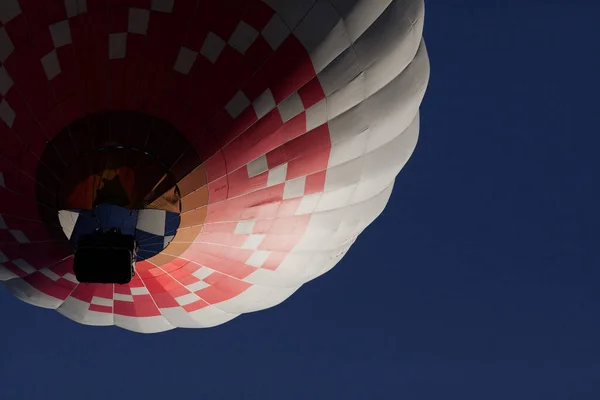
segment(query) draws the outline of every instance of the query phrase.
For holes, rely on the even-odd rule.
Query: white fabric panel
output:
[[[404,70],[414,57],[422,41],[423,21],[424,8],[422,0],[401,2],[395,0],[374,23],[354,44],[354,48],[358,56],[359,64],[363,67],[366,74],[368,95],[370,95],[383,87]]]
[[[258,285],[284,287],[297,287],[327,272],[337,264],[355,241],[357,236],[382,212],[386,205],[393,188],[393,183],[383,190],[383,191],[359,204],[313,214],[305,234],[297,245],[276,270],[257,270],[243,280]]]
[[[298,25],[298,24],[305,16],[311,8],[315,4],[316,0],[296,0],[292,1],[288,0],[263,0],[263,2],[270,6],[283,20],[288,28],[292,29]]]
[[[55,49],[41,59],[42,65],[48,80],[51,80],[55,77],[61,73],[61,68],[58,59],[57,54]]]
[[[192,50],[182,46],[175,62],[174,69],[179,72],[186,75],[189,74],[196,60],[198,53]]]
[[[1,264],[0,265],[0,282],[8,281],[12,279],[19,278],[18,275],[15,274],[9,270]]]
[[[300,41],[309,52],[314,67],[317,73],[324,69],[329,63],[345,50],[351,46],[351,42],[341,17],[328,0],[319,0],[297,27],[293,33]]]
[[[214,64],[217,60],[220,55],[226,44],[224,40],[212,32],[209,32],[206,38],[200,51],[200,53],[212,63]]]
[[[30,275],[37,271],[36,270],[36,269],[24,260],[22,259],[14,259],[16,260],[11,260],[12,263],[28,275]]]
[[[328,121],[332,119],[352,108],[366,99],[365,74],[361,73],[345,86],[327,98],[327,115]]]
[[[13,279],[5,282],[6,286],[11,293],[24,302],[43,308],[52,309],[57,309],[62,304],[62,300],[49,296],[32,287],[28,283],[21,279]]]
[[[50,31],[53,42],[55,48],[59,48],[66,45],[72,43],[72,40],[70,31],[69,20],[64,20],[49,26]]]
[[[138,217],[137,222],[136,229],[159,236],[163,236],[165,232],[166,220],[166,211],[162,210],[145,209],[138,212]]]
[[[102,306],[111,307],[113,307],[114,303],[113,299],[111,299],[99,297],[94,296],[92,299],[91,304]]]
[[[6,69],[4,66],[0,66],[0,92],[3,96],[7,94],[9,90],[12,86],[14,82]]]
[[[254,220],[243,220],[238,222],[234,233],[237,234],[251,234],[254,227],[256,221]]]
[[[120,59],[125,58],[126,54],[127,33],[115,33],[109,35],[109,59]]]
[[[266,25],[263,29],[261,33],[271,48],[275,51],[282,44],[289,35],[290,31],[281,18],[278,14],[274,14],[273,16]]]
[[[215,306],[209,306],[199,310],[188,313],[191,318],[199,323],[201,327],[205,327],[205,328],[217,326],[227,322],[239,316],[239,314],[226,312],[222,310]]]
[[[77,220],[79,216],[79,213],[66,210],[59,210],[58,215],[60,224],[67,238],[70,239],[76,224]]]
[[[238,91],[225,107],[230,116],[235,119],[238,116],[251,104],[250,102],[243,92]]]
[[[352,46],[343,52],[335,59],[323,70],[317,75],[326,95],[329,96],[352,80],[363,71],[358,62],[358,58]]]
[[[120,327],[139,333],[157,333],[171,330],[176,327],[170,324],[164,316],[146,317],[130,317],[118,315],[114,315],[114,324]]]
[[[265,155],[263,155],[247,164],[248,177],[251,178],[267,171],[268,169],[268,165],[267,160]]]
[[[306,110],[306,130],[309,131],[327,122],[327,99],[323,99],[312,106]]]
[[[64,2],[67,13],[68,18],[71,18],[87,11],[87,0],[65,0]]]
[[[172,325],[176,327],[187,328],[199,328],[203,326],[199,322],[192,318],[190,314],[184,309],[180,307],[174,307],[168,308],[159,309],[165,319]]]
[[[311,214],[315,210],[322,195],[322,193],[312,193],[314,194],[307,195],[302,198],[299,206],[296,212],[296,215],[302,215]]]
[[[267,184],[268,187],[283,183],[286,181],[288,163],[283,163],[285,164],[280,165],[269,170]]]
[[[128,25],[128,33],[146,35],[150,16],[150,12],[145,9],[129,8]]]
[[[368,29],[392,2],[392,0],[373,0],[369,1],[353,0],[329,0],[344,20],[347,32],[351,40],[354,42]],[[405,3],[414,2],[414,0],[399,0],[395,3]]]
[[[300,97],[299,97],[298,93],[295,92],[279,104],[278,107],[281,116],[284,123],[296,116],[304,111],[304,107]]]
[[[10,232],[15,239],[20,243],[30,243],[30,241],[24,233],[25,232],[23,232],[19,230],[10,230]]]
[[[193,276],[201,280],[209,276],[215,271],[207,267],[202,267],[192,273]],[[193,263],[197,265],[199,264]]]
[[[250,234],[242,246],[243,249],[257,249],[263,241],[265,239],[266,235],[262,234]]]
[[[352,186],[354,186],[360,181],[363,167],[363,158],[359,157],[337,166],[328,169],[325,185],[325,194]]]
[[[140,295],[149,294],[149,293],[148,289],[144,286],[140,287],[131,287],[131,291],[132,295]]]
[[[8,127],[12,127],[15,119],[16,115],[14,111],[10,106],[6,99],[2,99],[0,103],[0,117]]]
[[[79,13],[80,14],[87,12],[87,1],[89,0],[77,0]]]
[[[258,250],[252,253],[252,254],[245,263],[248,265],[253,266],[259,268],[264,264],[269,257],[271,253],[270,251],[264,251]]]
[[[253,106],[257,116],[259,120],[260,119],[274,109],[276,105],[271,91],[268,89],[260,95],[253,103]]]
[[[219,303],[215,306],[228,313],[237,313],[237,314],[257,311],[269,308],[279,304],[293,294],[299,287],[287,288],[278,288],[253,285],[239,295],[231,299]]]
[[[173,9],[175,0],[152,0],[151,3],[151,9],[154,11],[169,13],[171,13]]]
[[[210,286],[209,284],[203,281],[199,281],[185,287],[189,290],[189,291],[194,292],[204,289]]]
[[[10,21],[15,17],[21,14],[20,4],[19,4],[18,0],[2,0],[0,3],[0,21],[4,24]]]
[[[192,293],[181,296],[175,299],[180,306],[183,306],[188,305],[201,300],[196,294]]]
[[[129,294],[114,293],[114,300],[116,301],[129,302],[133,302],[133,296]]]
[[[367,104],[372,121],[370,129],[371,133],[367,147],[367,151],[380,147],[392,139],[397,134],[403,131],[409,126],[417,112],[424,95],[429,78],[429,63],[425,46],[423,41],[414,60],[405,71],[388,85],[367,100]]]
[[[421,0],[407,0],[393,2],[365,33],[357,39],[351,48],[346,49],[341,55],[334,60],[318,75],[327,96],[343,87],[360,73],[364,71],[367,77],[367,92],[370,96],[403,71],[414,56],[421,40],[422,29],[423,5]],[[363,1],[358,5],[362,8],[372,5],[373,1]],[[416,21],[414,27],[412,21]]]
[[[56,309],[59,313],[76,322],[87,325],[96,326],[110,326],[114,324],[114,319],[113,314],[90,311],[89,308],[90,304],[71,297],[69,297]]]
[[[306,181],[306,177],[301,177],[285,182],[284,188],[283,199],[288,199],[302,197],[304,194]]]
[[[14,50],[14,45],[9,37],[5,27],[0,27],[0,62],[5,62]]]
[[[245,54],[248,49],[254,42],[257,37],[259,33],[252,27],[243,21],[240,21],[231,36],[228,42],[231,47],[232,47],[242,54]]]
[[[332,145],[330,166],[338,165],[340,158],[351,153],[342,153],[344,148],[348,146],[349,141],[357,140],[358,136],[366,135],[365,154],[385,145],[391,141],[407,128],[413,122],[424,93],[429,76],[429,65],[427,61],[427,54],[423,44],[414,61],[408,68],[388,85],[362,103],[329,121],[329,128]],[[410,151],[415,147],[412,143]],[[352,150],[357,153],[357,147]]]
[[[60,276],[55,273],[51,270],[47,268],[43,268],[45,269],[41,269],[39,272],[46,276],[52,280],[56,282],[57,281],[60,279]]]
[[[374,193],[381,191],[391,182],[393,182],[400,171],[408,161],[417,144],[419,128],[419,120],[418,113],[410,127],[392,141],[365,156],[363,160],[363,169],[360,183],[349,203],[352,204],[363,201]]]
[[[330,157],[328,163],[328,168],[332,168],[362,156],[365,152],[367,140],[369,132],[367,129],[356,135],[351,136],[345,140],[337,142],[331,149]]]

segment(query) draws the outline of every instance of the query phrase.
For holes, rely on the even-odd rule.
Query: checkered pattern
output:
[[[95,325],[117,325],[139,332],[157,332],[178,327],[210,327],[227,321],[242,313],[276,305],[304,283],[333,267],[359,233],[383,209],[392,183],[379,178],[375,165],[390,177],[408,156],[415,125],[399,119],[376,125],[370,116],[385,112],[405,116],[405,112],[389,105],[419,104],[424,87],[412,97],[361,104],[395,82],[403,69],[419,60],[423,67],[427,58],[416,34],[403,42],[402,49],[413,46],[415,50],[385,58],[377,47],[377,34],[391,44],[402,34],[422,29],[422,2],[358,0],[352,8],[325,0],[246,0],[242,2],[198,2],[194,0],[101,1],[79,0],[50,0],[42,6],[35,0],[1,0],[0,5],[0,157],[0,277],[15,295],[32,303],[52,308],[79,322]],[[80,151],[106,142],[105,134],[143,144],[146,150],[169,162],[173,170],[193,171],[177,178],[182,198],[181,225],[162,252],[136,265],[137,277],[128,285],[79,285],[72,272],[71,249],[58,224],[55,191],[67,165],[79,156]],[[150,126],[147,134],[133,138],[117,123],[100,126],[86,137],[71,127],[83,118],[108,110],[125,110],[149,114],[169,127],[160,139]],[[421,88],[426,80],[414,70],[403,78],[415,80],[385,91],[400,93],[407,88]],[[174,147],[190,148],[191,158],[168,152]],[[170,146],[170,140],[178,140],[171,127],[183,134],[188,142]],[[40,162],[50,148],[56,155]],[[40,229],[41,223],[54,228]]]

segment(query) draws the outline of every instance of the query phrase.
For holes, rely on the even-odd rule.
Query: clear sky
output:
[[[600,260],[598,228],[600,224],[598,97],[600,90],[599,3],[590,0],[488,1],[430,0],[426,2],[425,34],[432,65],[431,81],[422,108],[422,131],[415,153],[399,177],[387,210],[361,237],[340,264],[324,276],[308,284],[279,307],[241,317],[216,329],[180,330],[144,336],[115,328],[92,328],[78,325],[55,313],[26,305],[0,287],[0,396],[1,400],[40,399],[230,399],[293,400],[297,399],[516,400],[598,400],[600,394]]]

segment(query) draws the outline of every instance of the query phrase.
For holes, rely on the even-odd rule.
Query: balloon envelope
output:
[[[0,241],[0,280],[19,298],[36,306],[54,309],[73,320],[88,325],[114,325],[137,332],[152,333],[180,327],[198,328],[217,326],[242,314],[278,305],[304,284],[335,266],[364,229],[381,213],[389,198],[396,177],[416,146],[419,128],[418,110],[429,79],[429,61],[422,38],[423,0],[218,0],[51,0],[42,5],[32,0],[2,0],[0,7]],[[94,223],[123,227],[141,243],[134,279],[128,285],[80,284],[73,273],[73,254],[78,236],[94,229]]]

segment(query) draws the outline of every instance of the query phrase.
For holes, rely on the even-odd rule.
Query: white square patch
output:
[[[304,111],[304,106],[299,95],[295,92],[279,104],[278,108],[283,121],[286,122],[298,115]]]
[[[6,99],[2,99],[0,103],[0,119],[1,119],[5,122],[7,126],[12,127],[15,119],[16,115],[14,111],[10,106]]]
[[[201,280],[185,287],[191,292],[196,292],[200,290],[204,289],[210,286],[209,284]]]
[[[126,294],[114,293],[114,300],[116,301],[133,302],[133,296],[131,295]]]
[[[189,74],[196,60],[198,53],[192,50],[185,47],[181,47],[177,58],[175,62],[174,69],[179,72],[185,75]]]
[[[147,9],[129,8],[128,29],[129,33],[137,34],[146,35],[150,16],[150,12]]]
[[[229,45],[235,49],[242,54],[245,54],[248,49],[254,42],[258,35],[258,31],[243,21],[240,21],[237,26],[235,30],[228,41]]]
[[[10,230],[10,232],[15,239],[20,243],[23,244],[30,243],[29,239],[26,236],[21,230]]]
[[[271,19],[263,29],[261,33],[262,35],[273,50],[276,50],[285,40],[289,36],[290,32],[286,25],[281,19],[278,14],[274,14]]]
[[[17,16],[21,14],[21,9],[18,0],[0,0],[0,20],[3,24],[7,23]]]
[[[13,265],[14,264],[20,269],[29,275],[33,273],[37,270],[23,259],[17,259],[12,261]]]
[[[306,127],[307,133],[315,128],[320,126],[327,122],[327,103],[325,98],[320,101],[307,109],[306,112]]]
[[[113,307],[113,299],[111,299],[94,296],[92,298],[91,304],[100,306]]]
[[[277,185],[282,183],[286,181],[288,162],[283,164],[269,170],[267,183],[267,187]]]
[[[242,246],[242,248],[247,249],[257,249],[267,236],[263,234],[252,234],[247,238],[245,242]]]
[[[174,4],[174,0],[152,0],[151,5],[151,9],[154,11],[169,13],[171,13],[173,9]]]
[[[184,306],[195,302],[201,300],[198,296],[193,293],[190,293],[176,298],[175,300],[177,301],[180,306]]]
[[[238,91],[234,96],[227,104],[225,107],[230,116],[235,119],[251,104],[249,100],[246,96],[242,91]]]
[[[237,234],[251,234],[254,227],[256,221],[254,220],[242,220],[244,221],[239,221],[237,225],[234,233]]]
[[[248,177],[251,178],[267,171],[268,167],[267,160],[265,155],[263,155],[247,164]]]
[[[61,69],[57,55],[56,50],[53,51],[44,56],[41,60],[42,64],[48,80],[52,80],[55,77],[61,73]]]
[[[258,250],[254,252],[253,252],[246,262],[247,265],[259,268],[264,264],[269,257],[271,253],[270,251],[264,251]]]
[[[59,48],[72,43],[71,33],[70,32],[70,28],[68,20],[66,20],[50,25],[49,27],[55,48]]]
[[[54,281],[58,281],[60,278],[61,277],[49,269],[47,268],[43,268],[45,269],[40,270],[40,274],[41,273],[47,277]]]
[[[4,66],[0,66],[0,93],[4,96],[6,95],[13,84],[14,83],[8,72]]]
[[[212,32],[209,32],[206,38],[200,51],[200,53],[212,63],[215,64],[222,51],[226,44],[224,40]]]
[[[5,62],[12,53],[14,49],[14,46],[11,40],[6,31],[5,27],[0,27],[0,62]]]
[[[260,95],[253,103],[253,106],[257,116],[259,120],[260,119],[271,111],[275,108],[275,101],[271,91],[268,89]]]
[[[126,54],[127,33],[123,32],[124,33],[118,33],[110,34],[109,39],[109,59],[120,59],[125,58]]]
[[[306,177],[300,177],[286,182],[284,188],[283,199],[288,199],[302,197],[304,194],[305,189]]]

